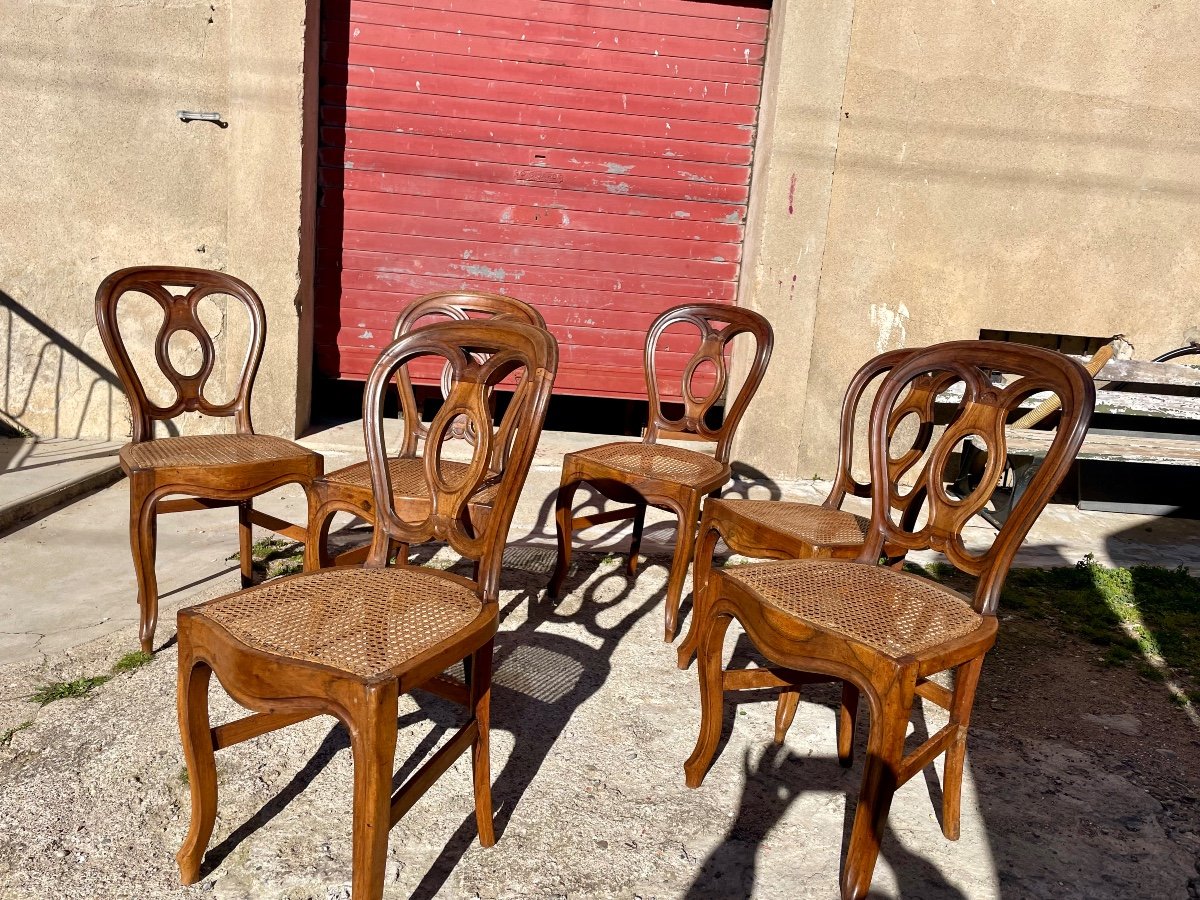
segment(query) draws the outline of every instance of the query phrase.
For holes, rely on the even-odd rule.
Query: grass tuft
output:
[[[1111,568],[1100,564],[1089,554],[1074,566],[1045,569],[1015,569],[1009,574],[1001,600],[1001,609],[1017,609],[1035,617],[1048,619],[1105,649],[1101,659],[1106,665],[1124,665],[1134,660],[1138,673],[1149,680],[1163,681],[1170,673],[1194,696],[1193,686],[1200,685],[1200,580],[1192,576],[1185,567],[1171,569],[1145,565]]]
[[[145,651],[138,650],[130,652],[121,657],[112,667],[112,673],[117,674],[135,670],[144,666],[152,662],[154,658],[153,654]]]
[[[98,686],[105,683],[111,679],[112,675],[101,675],[99,676],[85,676],[69,681],[54,682],[46,684],[36,690],[29,699],[43,707],[58,700],[79,697],[88,693]]]
[[[19,732],[32,726],[33,720],[27,720],[18,725],[7,729],[0,735],[0,747],[9,746],[14,735]]]

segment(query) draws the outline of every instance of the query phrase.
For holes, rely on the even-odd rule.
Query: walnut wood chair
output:
[[[557,345],[548,331],[508,319],[489,322],[442,322],[411,331],[383,351],[366,384],[363,425],[377,518],[371,550],[365,568],[339,567],[282,578],[179,612],[178,712],[192,800],[191,826],[177,858],[183,883],[194,883],[215,822],[217,795],[214,751],[325,712],[339,718],[349,733],[354,765],[352,894],[361,900],[382,897],[388,831],[467,747],[472,749],[477,828],[483,846],[494,844],[489,769],[489,711],[493,641],[497,629],[499,581],[508,528],[539,437],[557,366]],[[429,427],[422,463],[429,503],[420,517],[409,518],[396,507],[382,420],[383,395],[396,370],[428,355],[446,359],[453,370],[448,398]],[[398,695],[420,687],[468,706],[468,718],[462,728],[392,795]],[[477,580],[408,564],[406,556],[388,566],[392,542],[416,543],[443,539],[465,557],[477,560]],[[214,728],[208,720],[208,687],[213,671],[232,698],[255,714]],[[443,437],[465,415],[476,436],[473,459],[463,468],[447,466],[442,457]],[[505,412],[501,429],[493,432],[490,393],[497,383],[520,369],[528,389]],[[479,531],[465,515],[469,500],[489,481],[496,489],[490,517]],[[493,471],[496,442],[509,431],[515,435],[501,471]],[[440,673],[462,660],[467,684],[453,682]]]
[[[309,518],[305,560],[305,570],[359,563],[366,557],[368,547],[352,549],[332,558],[327,550],[329,529],[333,518],[338,512],[348,512],[372,524],[375,520],[369,465],[366,461],[335,470],[313,483],[314,509]],[[503,295],[468,291],[430,293],[413,301],[398,318],[392,338],[399,339],[424,319],[438,318],[465,321],[475,317],[483,321],[502,316],[544,328],[544,318],[532,306],[520,300]],[[419,516],[428,505],[422,458],[418,454],[418,443],[427,437],[407,368],[401,368],[397,380],[402,417],[406,424],[405,441],[389,463],[396,507]],[[470,500],[470,515],[477,519],[488,515],[495,492],[486,491]],[[474,439],[459,423],[447,432],[446,438]],[[513,434],[501,436],[494,449],[497,454],[505,453]],[[442,398],[448,395],[451,366],[443,367]],[[447,460],[443,463],[448,471],[465,471],[465,465]],[[516,389],[517,396],[528,389],[523,382]],[[492,465],[502,465],[499,455]]]
[[[266,321],[261,300],[247,284],[227,274],[198,269],[148,266],[123,269],[105,278],[96,294],[96,313],[100,336],[130,401],[132,416],[132,439],[118,454],[130,486],[130,542],[138,588],[141,648],[151,652],[158,615],[158,593],[155,567],[158,514],[232,506],[238,507],[240,567],[243,587],[251,585],[253,576],[252,531],[256,524],[300,542],[306,539],[306,529],[253,509],[252,498],[286,484],[297,483],[309,494],[313,480],[323,472],[322,456],[282,437],[254,434],[251,418],[251,392],[265,343]],[[205,397],[206,386],[215,366],[214,341],[198,316],[199,301],[216,293],[243,304],[249,318],[248,348],[232,400],[218,404]],[[165,314],[153,347],[157,366],[174,391],[174,400],[164,407],[150,400],[121,333],[117,312],[120,299],[131,293],[142,293],[157,302]],[[185,411],[234,419],[235,433],[154,437],[155,422],[174,418]],[[201,365],[191,375],[180,372],[170,358],[169,345],[174,334],[189,333],[199,343]],[[182,494],[188,499],[164,500],[165,496]]]
[[[862,548],[855,560],[807,559],[758,563],[713,572],[706,583],[699,638],[701,726],[696,748],[684,766],[688,787],[699,787],[712,763],[721,733],[723,690],[740,687],[738,673],[722,672],[722,645],[728,625],[735,617],[770,664],[777,687],[795,689],[805,682],[842,680],[844,695],[866,694],[871,712],[870,731],[858,803],[841,881],[842,898],[866,897],[879,851],[880,838],[894,791],[944,752],[943,831],[948,839],[957,839],[967,731],[983,658],[996,639],[996,607],[1004,579],[1019,545],[1069,468],[1085,436],[1096,396],[1093,381],[1078,363],[1051,351],[998,342],[966,341],[930,346],[897,363],[880,387],[872,408],[869,432],[872,514]],[[1053,391],[1063,404],[1060,424],[1044,463],[988,550],[969,552],[962,539],[964,524],[986,504],[1005,461],[1005,424],[1027,397],[1043,391]],[[891,411],[908,386],[919,378],[947,376],[965,385],[960,412],[928,450],[913,487],[906,490],[893,479],[888,466]],[[887,547],[941,550],[955,567],[979,579],[972,599],[935,582],[877,564]],[[946,492],[952,455],[968,437],[985,442],[989,449],[987,475],[973,493],[959,500]],[[949,711],[949,723],[910,753],[904,747],[912,704],[918,695]],[[924,494],[925,524],[904,523],[905,498]],[[838,732],[838,758],[850,762],[854,722],[841,721]],[[954,669],[954,688],[942,687],[931,676]],[[1004,387],[990,382],[993,369],[1016,377]]]
[[[647,336],[644,363],[651,419],[642,442],[614,442],[565,455],[556,505],[558,557],[548,590],[553,597],[560,593],[570,565],[574,529],[633,518],[633,531],[628,564],[629,574],[635,574],[647,504],[676,513],[678,520],[676,543],[669,574],[665,618],[665,640],[672,641],[678,630],[678,613],[684,581],[694,553],[696,529],[703,497],[721,488],[730,479],[729,447],[741,418],[764,376],[774,342],[770,322],[752,310],[717,304],[689,304],[665,311],[652,325]],[[668,419],[660,403],[656,375],[656,349],[665,330],[682,322],[699,329],[701,344],[683,369],[684,412],[679,419]],[[705,417],[725,392],[728,378],[724,351],[733,337],[746,332],[754,336],[755,354],[746,378],[726,412],[721,428],[710,428]],[[572,510],[573,494],[584,481],[608,498],[633,505],[575,519]],[[672,433],[694,434],[717,443],[713,455],[657,443],[659,438]],[[703,397],[695,395],[693,380],[699,366],[710,363],[715,373],[714,384]]]
[[[909,349],[890,351],[868,361],[853,377],[842,404],[837,467],[831,492],[821,504],[785,501],[709,498],[704,505],[693,572],[693,596],[697,609],[704,595],[703,587],[711,570],[717,540],[721,537],[733,552],[752,557],[772,559],[821,558],[853,559],[860,553],[870,519],[841,509],[847,495],[871,498],[871,482],[861,483],[853,476],[854,432],[858,411],[867,388],[915,350]],[[889,415],[889,443],[902,423],[914,418],[911,446],[897,458],[888,460],[889,475],[896,482],[921,459],[934,432],[935,402],[939,391],[947,385],[946,379],[917,379]],[[782,691],[775,740],[781,743],[794,716],[799,692]],[[689,632],[678,650],[678,667],[685,670],[695,652],[698,638],[697,617],[693,616]],[[906,516],[913,517],[920,511],[919,497],[905,498]],[[903,549],[886,547],[889,560],[894,566],[903,563]]]

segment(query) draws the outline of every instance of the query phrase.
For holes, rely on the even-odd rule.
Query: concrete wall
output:
[[[113,269],[140,264],[192,265],[232,272],[255,286],[268,310],[268,344],[256,391],[255,416],[259,430],[291,435],[307,416],[309,350],[298,310],[308,243],[300,237],[309,191],[304,190],[305,0],[203,0],[133,0],[129,2],[24,0],[0,5],[0,152],[6,176],[0,182],[0,419],[43,437],[87,435],[120,439],[129,433],[128,408],[96,333],[92,301],[99,282]],[[240,354],[238,318],[216,318],[230,369]],[[230,127],[178,121],[178,109],[221,111]],[[135,332],[149,341],[158,327],[149,313],[131,321]]]
[[[1095,335],[1125,333],[1145,358],[1200,334],[1200,22],[1187,4],[1161,2],[949,3],[932,0],[777,0],[774,10],[740,300],[767,313],[777,328],[777,349],[770,373],[742,428],[734,455],[776,477],[804,477],[831,472],[840,394],[856,365],[885,348],[976,336],[984,328]],[[126,2],[30,0],[0,5],[0,296],[0,415],[40,435],[126,435],[127,413],[95,331],[91,299],[102,276],[124,265],[158,262],[226,269],[255,285],[267,305],[270,335],[254,403],[259,430],[290,435],[306,424],[309,399],[317,3],[303,0],[130,0]],[[230,128],[176,121],[181,108],[222,111]],[[240,331],[232,318],[222,321],[223,339],[233,347]]]
[[[977,336],[983,328],[1103,336],[1123,332],[1145,359],[1200,335],[1200,20],[1189,3],[978,3],[785,0],[772,41],[783,43],[776,114],[762,124],[773,133],[755,178],[756,207],[749,226],[761,251],[743,289],[743,301],[772,317],[783,356],[745,420],[735,455],[778,476],[805,477],[833,470],[840,394],[857,365],[886,348]],[[812,31],[837,34],[819,46],[842,55],[806,83],[794,81],[793,69],[810,67]],[[831,104],[839,77],[845,81],[836,135],[829,141]],[[849,41],[841,41],[839,26],[852,16]]]

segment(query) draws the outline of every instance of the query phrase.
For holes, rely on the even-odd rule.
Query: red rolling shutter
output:
[[[336,378],[363,379],[389,338],[399,310],[420,293],[466,287],[512,294],[537,306],[560,341],[561,364],[555,391],[592,396],[645,397],[641,355],[646,329],[660,311],[690,300],[735,301],[770,2],[714,3],[692,0],[476,0],[408,3],[324,0],[322,52],[317,299],[317,352],[320,371]],[[685,353],[661,372],[664,394],[677,397]]]

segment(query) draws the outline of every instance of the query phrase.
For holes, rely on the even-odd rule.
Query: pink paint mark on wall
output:
[[[796,182],[796,175],[792,174],[789,187],[788,210],[789,215],[793,214],[794,210],[794,197]]]

